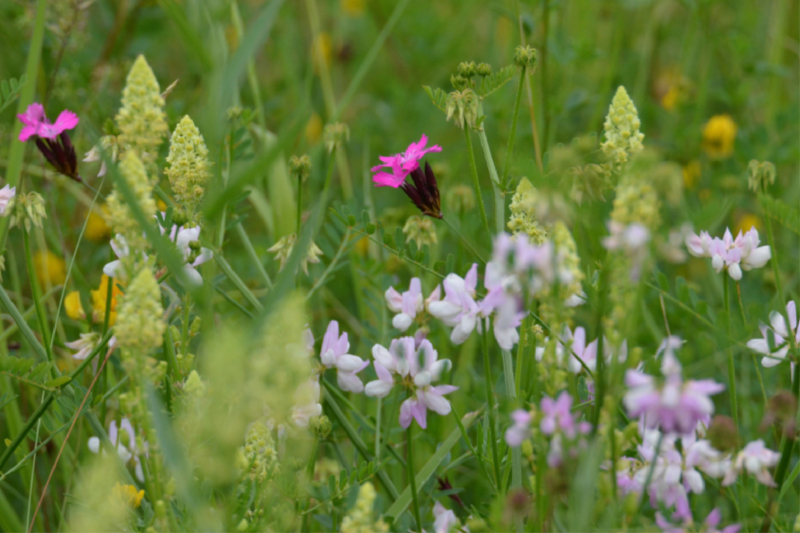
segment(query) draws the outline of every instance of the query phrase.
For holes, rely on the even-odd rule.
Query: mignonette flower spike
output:
[[[764,355],[761,362],[764,367],[772,367],[777,365],[785,359],[791,346],[787,339],[793,337],[796,345],[800,345],[800,328],[798,328],[798,319],[795,301],[789,301],[786,306],[786,311],[789,321],[788,328],[785,317],[776,311],[770,313],[771,328],[763,324],[759,325],[763,339],[753,339],[747,342],[748,348]],[[773,337],[773,351],[770,351],[769,334]]]
[[[437,352],[426,338],[421,341],[417,350],[414,337],[404,337],[393,340],[388,350],[380,345],[375,345],[372,350],[374,360],[373,364],[379,379],[368,383],[364,392],[369,396],[383,398],[391,392],[396,379],[410,391],[411,396],[401,404],[399,423],[404,428],[408,428],[414,418],[422,429],[426,428],[427,409],[430,409],[443,416],[449,414],[451,410],[450,402],[443,396],[459,389],[451,385],[431,385],[439,380],[443,372],[451,368],[451,362],[447,359],[439,360]]]
[[[50,123],[46,116],[42,104],[31,103],[24,114],[17,114],[18,118],[24,125],[19,135],[19,140],[24,143],[31,137],[36,137],[35,142],[37,147],[50,164],[60,173],[76,181],[82,181],[78,172],[76,151],[67,132],[78,125],[79,119],[76,114],[68,110],[63,110],[54,123]]]
[[[369,363],[354,355],[347,353],[350,347],[346,331],[339,336],[339,325],[337,321],[331,321],[323,338],[320,356],[322,364],[328,368],[336,368],[338,384],[344,390],[357,393],[364,391],[364,385],[356,374],[365,368]]]
[[[707,257],[712,258],[712,265],[718,274],[725,268],[732,279],[739,281],[742,276],[742,269],[747,270],[763,267],[771,258],[771,250],[769,246],[758,246],[760,242],[757,230],[753,227],[746,233],[740,232],[735,240],[728,228],[722,239],[716,237],[712,239],[710,235],[704,231],[699,235],[691,233],[686,236],[686,244],[690,254],[696,257]]]

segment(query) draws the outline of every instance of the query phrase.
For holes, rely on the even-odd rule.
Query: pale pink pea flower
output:
[[[346,331],[339,336],[339,324],[335,320],[330,322],[324,336],[320,353],[321,363],[328,368],[336,368],[338,384],[343,390],[358,393],[364,391],[364,385],[356,374],[365,368],[369,363],[354,355],[347,353],[350,347]]]
[[[530,423],[532,419],[530,412],[523,409],[517,409],[511,413],[511,418],[514,423],[505,433],[505,439],[507,444],[511,447],[519,447],[528,435],[530,431]]]
[[[722,486],[729,486],[734,482],[737,475],[746,471],[748,473],[755,476],[758,481],[766,486],[773,487],[777,486],[768,469],[777,465],[780,459],[780,453],[767,449],[762,438],[747,444],[737,455],[733,466],[722,481]]]
[[[396,314],[393,318],[392,325],[401,332],[405,332],[411,325],[419,312],[423,311],[423,296],[420,279],[415,277],[410,280],[409,290],[402,293],[400,293],[391,286],[385,293],[385,300],[390,310]]]
[[[0,216],[5,216],[8,205],[15,196],[16,188],[11,186],[7,184],[2,188],[0,190]]]
[[[761,362],[764,367],[774,367],[784,360],[790,348],[790,344],[787,339],[794,338],[795,343],[800,345],[800,328],[798,328],[798,319],[795,301],[789,301],[786,306],[786,313],[789,323],[787,328],[786,318],[781,313],[774,311],[770,313],[771,328],[763,324],[758,325],[762,335],[762,339],[753,339],[747,342],[747,346],[752,350],[764,355]],[[770,351],[768,335],[772,335],[772,344],[775,351]]]
[[[699,236],[693,233],[688,234],[685,241],[690,254],[697,257],[707,257],[712,259],[712,266],[718,273],[725,269],[733,280],[739,281],[742,276],[742,269],[747,270],[763,267],[771,258],[771,250],[769,246],[759,246],[760,242],[757,230],[752,228],[746,233],[739,232],[735,240],[728,228],[722,238],[713,238],[704,230]]]

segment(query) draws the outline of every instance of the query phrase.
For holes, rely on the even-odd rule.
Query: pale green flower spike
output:
[[[620,166],[626,163],[630,156],[642,150],[642,142],[644,135],[639,131],[640,125],[637,109],[623,86],[620,85],[612,101],[604,126],[606,140],[601,145],[602,150],[613,162],[615,166]]]
[[[138,273],[129,284],[123,296],[117,310],[117,319],[114,330],[117,341],[124,353],[138,352],[144,354],[157,347],[162,345],[165,325],[163,318],[164,313],[159,286],[151,269],[145,265]]]
[[[531,243],[538,245],[543,244],[547,237],[547,232],[534,217],[534,206],[536,202],[537,191],[527,178],[522,178],[512,198],[510,209],[511,215],[508,223],[508,227],[514,235],[522,233],[526,235]]]
[[[626,226],[635,223],[641,224],[652,231],[657,228],[660,220],[659,213],[660,203],[656,189],[641,179],[632,178],[627,176],[618,185],[611,215],[612,220]]]
[[[147,175],[144,165],[134,152],[128,150],[123,157],[119,167],[121,173],[136,197],[139,205],[144,213],[146,218],[150,219],[155,216],[157,208],[152,195],[152,185]],[[148,245],[147,241],[143,235],[139,224],[133,216],[127,203],[118,191],[114,190],[108,198],[109,216],[113,230],[117,233],[123,235],[128,246],[132,250],[144,250]]]
[[[277,254],[275,258],[280,261],[280,271],[284,268],[285,264],[289,257],[297,240],[297,235],[293,233],[283,237],[266,251]],[[308,263],[313,263],[315,264],[320,262],[319,255],[324,255],[321,249],[312,241],[306,256],[301,263],[304,273],[308,275]]]
[[[343,519],[340,531],[343,533],[383,533],[389,531],[388,526],[382,519],[373,520],[373,505],[376,498],[376,492],[373,485],[369,482],[367,482],[360,487],[356,504],[350,511],[347,516]]]
[[[261,483],[273,478],[280,469],[280,462],[272,433],[267,425],[262,421],[256,421],[248,428],[244,445],[239,451],[237,462],[240,469],[252,480]]]
[[[126,79],[126,83],[121,101],[122,105],[115,119],[121,132],[120,141],[129,148],[137,151],[143,162],[148,163],[154,161],[164,137],[168,134],[168,128],[164,111],[164,101],[157,81],[154,74],[143,55],[139,55],[135,61]]]
[[[189,222],[196,224],[199,217],[197,210],[203,198],[204,187],[210,175],[209,168],[208,151],[202,135],[188,114],[182,118],[171,137],[169,154],[166,160],[169,166],[165,171],[168,177],[176,201],[188,218]]]

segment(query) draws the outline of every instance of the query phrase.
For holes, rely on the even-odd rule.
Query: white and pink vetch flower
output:
[[[713,238],[704,230],[699,236],[694,233],[687,234],[686,243],[689,253],[696,257],[708,257],[712,259],[712,265],[718,273],[725,269],[731,278],[738,281],[742,276],[742,269],[747,270],[763,267],[771,258],[771,250],[769,246],[758,246],[760,242],[757,230],[753,227],[746,233],[739,232],[735,240],[728,228],[722,239],[717,237]]]
[[[409,388],[411,395],[401,404],[399,421],[402,428],[408,428],[413,418],[423,430],[427,425],[426,417],[428,408],[444,417],[451,412],[450,402],[443,396],[459,389],[451,385],[432,385],[441,378],[443,372],[450,369],[452,363],[447,359],[439,360],[437,352],[426,338],[421,341],[417,350],[414,337],[403,337],[392,341],[389,349],[377,344],[372,349],[374,360],[373,364],[379,379],[366,384],[365,393],[369,396],[383,398],[390,393],[397,381]]]

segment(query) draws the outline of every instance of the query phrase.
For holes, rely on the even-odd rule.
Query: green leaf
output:
[[[438,449],[418,473],[416,476],[416,485],[419,490],[430,478],[449,453],[451,449],[461,437],[461,428],[455,428],[445,441],[441,443]],[[394,518],[395,523],[399,517],[408,507],[411,501],[411,492],[410,487],[406,487],[402,494],[395,501],[391,507],[386,511],[385,515]],[[468,413],[462,419],[464,430],[468,429],[477,418],[477,413]]]
[[[483,98],[498,90],[511,80],[517,74],[518,70],[515,65],[510,65],[482,79],[480,86],[476,92]]]
[[[52,388],[58,388],[67,383],[72,382],[72,377],[68,375],[63,375],[59,377],[49,381],[44,385]]]
[[[423,86],[423,88],[430,98],[434,105],[444,112],[447,113],[447,105],[446,101],[448,96],[446,92],[439,88],[432,89],[428,86]]]
[[[766,216],[769,216],[794,232],[800,235],[800,211],[796,208],[789,205],[778,199],[773,198],[763,193],[760,197],[762,207]]]
[[[669,288],[670,289],[668,280],[664,273],[660,272],[658,272],[657,277],[658,283],[662,290],[666,292],[669,292]]]
[[[38,340],[30,327],[27,323],[22,315],[10,299],[4,288],[0,284],[0,299],[3,303],[17,325],[20,331],[36,352],[43,361],[47,361],[47,354],[44,348]]]

